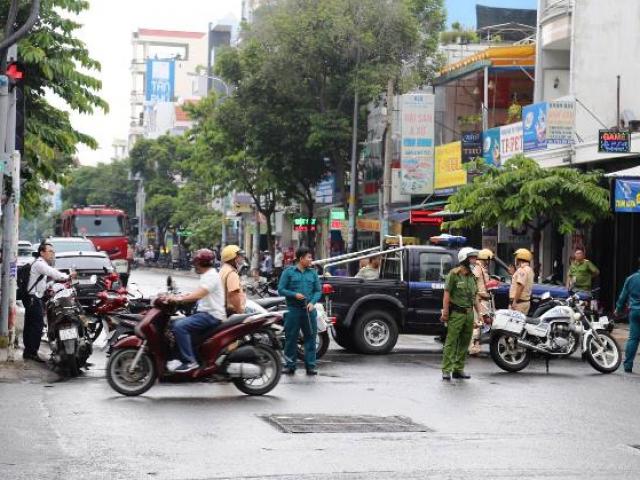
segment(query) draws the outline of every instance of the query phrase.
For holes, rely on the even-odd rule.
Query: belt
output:
[[[450,307],[449,307],[451,311],[461,313],[470,313],[468,312],[474,308],[472,306],[466,307],[459,306],[451,303],[450,303]]]
[[[530,299],[519,299],[521,300],[517,300],[516,303],[520,304],[521,303],[529,303],[530,301]],[[511,302],[515,301],[513,299],[509,299],[510,303]]]

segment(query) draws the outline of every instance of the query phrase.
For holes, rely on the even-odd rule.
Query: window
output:
[[[103,237],[120,236],[124,235],[124,220],[122,216],[103,216],[81,215],[74,218],[74,228],[72,234],[74,235],[96,237]]]
[[[67,252],[90,251],[94,252],[96,249],[93,244],[89,241],[52,241],[53,246],[56,253]]]
[[[83,256],[75,256],[73,257],[68,257],[56,258],[55,263],[55,268],[65,270],[73,269],[78,270],[84,270],[101,271],[105,268],[110,271],[112,270],[112,265],[108,258],[103,257]]]
[[[446,275],[452,267],[452,260],[451,255],[444,253],[426,252],[419,255],[419,276],[418,281],[427,282],[439,282],[443,281]]]
[[[401,259],[401,253],[397,252],[387,255],[383,255],[381,265],[380,274],[380,278],[389,279],[400,279],[400,269],[402,264]]]

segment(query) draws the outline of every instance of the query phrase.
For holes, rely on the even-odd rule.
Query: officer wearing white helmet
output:
[[[482,328],[485,322],[485,318],[489,315],[491,308],[490,295],[486,285],[490,281],[489,270],[489,264],[493,257],[493,252],[489,249],[485,248],[478,252],[477,261],[472,270],[476,280],[479,304],[481,309],[480,314],[475,316],[473,333],[472,338],[472,342],[469,348],[469,354],[474,355],[479,354],[481,349],[480,344]]]
[[[478,303],[476,279],[472,271],[478,256],[478,251],[468,246],[460,250],[458,254],[459,266],[451,270],[446,279],[442,315],[442,321],[448,323],[447,336],[443,352],[442,375],[443,380],[450,380],[452,376],[459,379],[469,379],[470,377],[464,370],[465,363],[473,330],[474,320],[474,310],[480,313],[480,307]]]

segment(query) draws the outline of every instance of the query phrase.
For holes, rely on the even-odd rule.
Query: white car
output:
[[[19,267],[34,261],[33,250],[33,246],[30,242],[26,241],[19,241],[18,243],[17,266]]]

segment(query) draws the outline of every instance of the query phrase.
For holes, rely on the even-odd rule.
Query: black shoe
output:
[[[442,374],[442,380],[445,381],[450,381],[451,379],[451,373],[449,372],[443,371]]]
[[[630,368],[624,368],[624,372],[627,373],[632,373],[632,369]]]
[[[286,375],[294,375],[296,370],[294,369],[296,368],[285,367],[287,368],[283,368],[282,373]]]
[[[317,369],[313,368],[309,369],[306,369],[306,375],[311,376],[317,376],[318,374],[318,373]]]
[[[453,372],[453,375],[452,375],[454,379],[469,379],[472,377],[468,374],[467,374],[463,371],[459,372]]]
[[[38,363],[46,363],[46,361],[44,359],[40,358],[38,354],[23,354],[23,359],[26,360],[30,360],[34,361]]]

